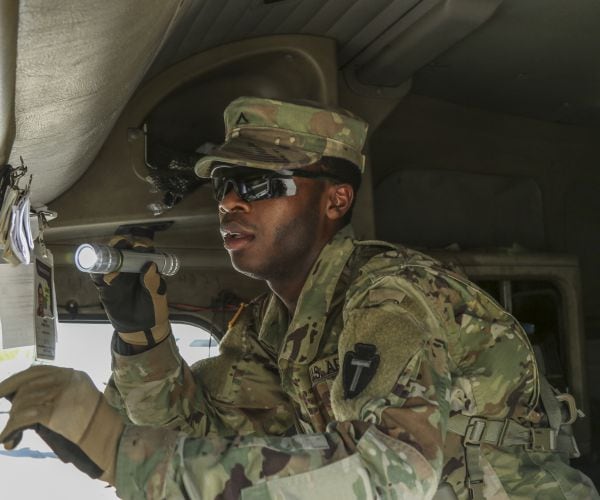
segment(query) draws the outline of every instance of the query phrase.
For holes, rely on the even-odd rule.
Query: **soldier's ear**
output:
[[[344,184],[333,184],[328,187],[327,194],[327,201],[326,216],[331,220],[341,220],[351,207],[354,199],[354,190],[350,184],[342,183]]]

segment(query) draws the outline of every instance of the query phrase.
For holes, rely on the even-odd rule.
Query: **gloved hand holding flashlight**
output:
[[[146,238],[131,240],[124,236],[116,236],[110,243],[111,247],[117,251],[136,255],[135,261],[138,265],[142,262],[139,272],[126,272],[122,267],[120,271],[106,274],[92,274],[92,278],[98,290],[101,301],[112,324],[119,336],[125,343],[142,348],[151,348],[166,338],[171,332],[168,316],[169,315],[166,292],[166,283],[159,273],[156,262],[151,256],[162,255],[153,253],[152,241]]]

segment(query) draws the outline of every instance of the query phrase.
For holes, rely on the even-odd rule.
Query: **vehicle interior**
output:
[[[238,305],[265,291],[264,284],[234,272],[222,244],[211,186],[192,174],[195,161],[224,139],[222,113],[227,104],[242,94],[279,99],[308,99],[347,109],[368,121],[367,166],[352,222],[358,239],[380,239],[418,249],[455,264],[506,307],[525,327],[553,386],[573,394],[585,416],[573,425],[582,456],[573,462],[599,484],[600,404],[600,173],[600,3],[596,0],[175,0],[55,0],[5,0],[0,3],[0,165],[27,166],[23,182],[31,175],[31,213],[54,260],[53,276],[59,341],[64,324],[108,323],[92,281],[74,266],[75,249],[82,243],[107,243],[115,233],[152,231],[156,248],[179,256],[181,269],[167,280],[172,320],[202,327],[217,344]],[[0,302],[3,340],[7,335],[8,287],[4,286]],[[4,352],[19,347],[3,341]],[[109,358],[108,350],[89,354]],[[6,261],[0,270],[15,267]]]

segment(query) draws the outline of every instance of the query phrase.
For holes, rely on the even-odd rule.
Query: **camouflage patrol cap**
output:
[[[324,156],[343,158],[353,163],[363,172],[364,168],[364,157],[361,152],[366,137],[368,124],[347,111],[340,109],[328,109],[315,104],[302,104],[255,97],[240,97],[229,104],[224,112],[226,135],[224,143],[215,149],[211,155],[202,158],[195,164],[195,172],[200,177],[209,177],[214,163],[230,164],[270,170],[297,169],[314,163]]]

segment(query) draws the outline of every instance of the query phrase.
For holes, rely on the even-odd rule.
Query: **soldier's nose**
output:
[[[232,212],[237,211],[249,211],[250,207],[249,203],[243,200],[237,193],[235,189],[230,188],[223,197],[219,203],[219,212],[224,213]]]

